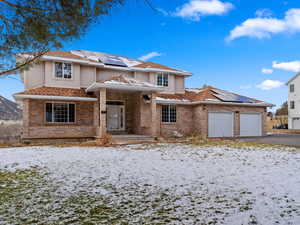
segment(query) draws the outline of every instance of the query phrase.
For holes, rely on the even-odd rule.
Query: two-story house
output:
[[[300,88],[299,90],[300,84],[300,73],[298,73],[287,82],[289,92],[288,95],[288,128],[291,129],[300,129]]]
[[[96,52],[78,50],[76,51],[50,51],[28,70],[21,72],[20,76],[24,83],[25,91],[14,95],[15,99],[23,103],[23,139],[63,138],[101,138],[105,133],[120,134],[124,133],[129,134],[159,136],[171,136],[175,133],[185,135],[199,135],[206,137],[260,136],[265,134],[266,108],[272,106],[271,104],[208,86],[201,88],[185,89],[185,80],[191,73],[155,63],[140,61],[121,56]],[[24,53],[17,56],[18,62],[33,55],[29,53]]]

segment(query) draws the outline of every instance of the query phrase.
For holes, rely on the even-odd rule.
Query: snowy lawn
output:
[[[51,147],[29,147],[0,149],[0,224],[44,224],[82,224],[86,225],[99,224],[226,224],[232,225],[247,224],[260,224],[264,225],[283,224],[300,224],[300,151],[292,148],[266,147],[262,148],[245,146],[240,148],[221,146],[199,146],[183,144],[154,144],[152,145],[138,145],[123,147],[100,148],[92,147],[69,147],[65,148]]]

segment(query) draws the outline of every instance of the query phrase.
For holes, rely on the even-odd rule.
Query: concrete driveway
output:
[[[242,141],[258,142],[268,144],[277,144],[282,145],[295,146],[300,147],[300,134],[272,134],[265,137],[241,138]]]

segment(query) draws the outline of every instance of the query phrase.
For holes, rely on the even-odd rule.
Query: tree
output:
[[[277,109],[275,115],[279,116],[282,115],[288,115],[288,102],[287,101],[283,103],[279,109]]]
[[[57,49],[62,47],[65,42],[78,38],[83,35],[91,24],[98,22],[102,15],[107,15],[113,6],[121,4],[125,0],[25,0],[0,0],[0,57],[2,61],[0,63],[0,76],[14,73],[25,68],[44,54],[50,49]],[[27,60],[16,65],[14,62],[14,58],[17,53],[30,51],[35,53],[32,58],[28,58]]]

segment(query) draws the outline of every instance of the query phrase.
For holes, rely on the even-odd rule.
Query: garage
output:
[[[241,113],[240,116],[240,136],[242,137],[261,136],[262,136],[262,115],[259,113]]]
[[[292,123],[292,129],[300,129],[300,118],[293,118]]]
[[[209,112],[208,115],[208,137],[233,137],[234,133],[234,114],[231,112]]]

